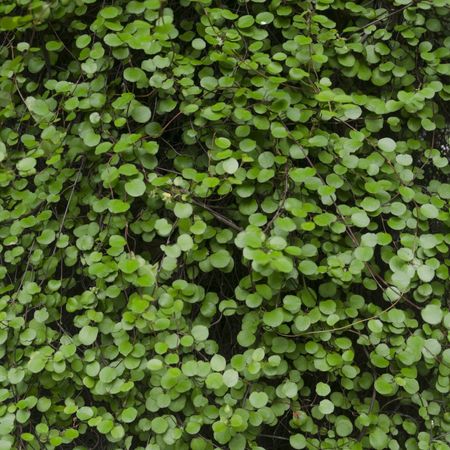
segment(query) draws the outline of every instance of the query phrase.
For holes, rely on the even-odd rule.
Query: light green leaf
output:
[[[255,408],[260,409],[258,408],[263,408],[267,403],[269,399],[267,394],[264,392],[252,392],[249,397],[250,404]]]
[[[432,325],[438,325],[442,320],[443,316],[443,312],[441,308],[437,305],[433,304],[429,304],[422,309],[421,314],[422,317],[424,321]]]
[[[378,140],[378,146],[382,151],[387,152],[393,152],[396,148],[397,145],[393,139],[387,137]]]
[[[193,209],[191,205],[187,203],[176,203],[174,208],[174,212],[177,217],[180,218],[186,218],[191,216],[193,212]]]
[[[213,267],[218,268],[225,268],[230,263],[231,259],[231,255],[225,250],[219,250],[219,251],[215,253],[210,256],[210,260]]]
[[[204,341],[208,338],[209,332],[207,327],[202,325],[197,325],[192,327],[191,333],[195,340],[200,342]]]
[[[223,374],[223,381],[226,386],[230,388],[235,386],[238,383],[239,379],[239,375],[237,371],[233,369],[227,369]]]
[[[294,434],[290,436],[289,441],[290,444],[293,449],[300,450],[306,448],[307,444],[306,438],[301,434]]]
[[[82,344],[87,346],[91,345],[96,341],[98,334],[98,328],[96,327],[88,326],[84,326],[80,331],[78,337],[80,341]]]
[[[322,414],[326,415],[331,414],[334,410],[334,405],[330,400],[326,399],[322,400],[321,400],[319,404],[319,409]]]
[[[125,183],[125,189],[128,194],[133,197],[139,197],[143,195],[145,193],[146,187],[145,182],[140,179],[136,178]]]
[[[230,158],[224,161],[223,162],[223,167],[226,173],[227,172],[229,174],[234,174],[237,170],[239,168],[239,164],[237,160],[234,158]]]
[[[133,108],[131,112],[131,116],[133,120],[139,123],[148,123],[151,118],[152,113],[149,107],[142,105],[138,105]]]

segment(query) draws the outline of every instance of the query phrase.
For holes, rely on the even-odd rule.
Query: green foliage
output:
[[[0,327],[0,449],[254,450],[273,449],[440,450],[450,449],[449,249],[450,245],[448,107],[450,95],[449,0],[390,0],[357,2],[338,0],[243,0],[224,2],[213,0],[5,0],[0,3]]]

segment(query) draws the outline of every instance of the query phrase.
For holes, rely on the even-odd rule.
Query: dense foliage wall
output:
[[[375,449],[450,449],[449,248],[449,147],[446,123],[450,117],[450,4],[448,0],[271,0],[226,1],[208,0],[2,0],[0,10],[0,449],[119,449],[176,450]]]

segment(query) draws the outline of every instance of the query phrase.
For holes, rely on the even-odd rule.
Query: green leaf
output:
[[[297,397],[298,393],[298,389],[297,384],[291,381],[287,381],[283,386],[282,389],[283,393],[289,398],[293,398]]]
[[[227,138],[223,137],[219,137],[215,139],[215,145],[221,149],[226,149],[230,147],[231,145],[231,141]]]
[[[377,199],[370,197],[365,197],[361,203],[361,207],[366,211],[373,212],[380,208],[380,201]]]
[[[274,16],[272,13],[265,11],[258,14],[257,14],[256,18],[256,22],[261,25],[265,25],[269,24],[274,20]]]
[[[135,179],[128,181],[130,182],[125,183],[125,189],[128,194],[129,195],[133,197],[139,197],[143,195],[145,193],[146,187],[145,182],[140,179]]]
[[[443,312],[439,306],[434,304],[429,304],[422,309],[421,314],[422,317],[424,321],[432,325],[437,325],[442,321],[443,317]]]
[[[319,404],[319,409],[322,414],[326,415],[331,414],[334,410],[334,405],[330,400],[326,399],[322,400],[321,400]]]
[[[99,371],[99,378],[102,382],[106,383],[110,383],[115,379],[117,378],[118,374],[116,369],[112,367],[105,367]]]
[[[154,433],[159,434],[164,434],[167,430],[169,426],[168,421],[163,417],[155,417],[151,422],[151,428]]]
[[[91,407],[85,406],[79,408],[76,414],[78,419],[83,420],[81,421],[86,421],[94,416],[94,413]]]
[[[389,439],[388,435],[380,428],[376,427],[374,430],[369,433],[369,441],[372,448],[376,450],[382,450],[388,447]]]
[[[124,79],[130,82],[137,82],[141,80],[145,80],[146,78],[145,72],[142,69],[134,67],[129,67],[124,70]]]
[[[8,372],[8,381],[12,384],[16,384],[20,383],[23,379],[25,375],[26,371],[20,368],[11,368]]]
[[[24,100],[27,106],[30,111],[38,116],[42,117],[46,117],[49,115],[50,111],[49,107],[46,101],[32,97],[28,97]]]
[[[4,161],[5,160],[7,155],[7,151],[6,147],[4,143],[0,141],[0,162]]]
[[[423,265],[417,268],[417,274],[421,281],[426,282],[426,283],[430,282],[434,279],[435,275],[435,270],[431,267],[427,265]]]
[[[329,385],[325,383],[321,382],[319,382],[316,386],[316,393],[321,396],[327,396],[330,392],[331,390]]]
[[[208,338],[209,332],[207,327],[202,325],[197,325],[193,327],[192,328],[191,333],[195,340],[199,342],[204,341]]]
[[[384,374],[376,380],[374,385],[377,392],[382,395],[385,396],[391,396],[395,394],[397,389],[393,379],[392,375],[388,374]]]
[[[239,168],[239,164],[237,160],[234,158],[229,158],[223,162],[223,167],[226,173],[227,172],[229,174],[234,174],[237,170]]]
[[[344,109],[344,113],[345,117],[349,119],[354,120],[358,119],[361,115],[362,114],[362,110],[359,106],[355,105],[345,105]]]
[[[336,419],[335,423],[335,427],[337,435],[341,437],[345,437],[350,435],[352,433],[353,429],[353,425],[352,423],[347,417],[343,416],[338,416]]]
[[[56,234],[53,230],[47,229],[45,229],[37,239],[37,242],[40,244],[44,245],[48,245],[54,241],[56,236]]]
[[[37,351],[36,351],[31,354],[31,355],[27,365],[28,370],[33,373],[38,373],[42,371],[46,365],[47,359],[43,354]]]
[[[255,20],[252,15],[243,15],[245,16],[241,16],[237,22],[237,26],[240,28],[247,28],[251,27],[254,24]]]
[[[351,215],[351,220],[353,225],[358,226],[356,227],[364,228],[368,226],[370,222],[370,219],[364,211],[359,211],[361,212],[356,212]]]
[[[223,382],[226,386],[230,388],[235,386],[238,383],[239,379],[239,375],[237,371],[233,369],[227,369],[223,374]]]
[[[181,234],[177,239],[177,244],[178,246],[181,250],[186,252],[190,250],[194,247],[194,242],[192,238],[189,234]]]
[[[305,275],[313,275],[317,273],[318,268],[315,262],[307,260],[305,260],[300,262],[298,267],[301,273]]]
[[[387,152],[389,153],[394,151],[395,150],[397,145],[396,144],[394,140],[390,138],[382,138],[378,140],[378,146],[382,151]]]
[[[108,207],[108,208],[112,213],[117,214],[123,213],[129,210],[130,206],[129,203],[123,201],[118,199],[112,199],[114,200],[109,200]]]
[[[94,244],[94,240],[93,237],[88,235],[84,235],[84,236],[79,237],[76,242],[76,244],[77,248],[83,251],[91,250]]]
[[[189,217],[193,214],[193,209],[191,205],[187,203],[176,203],[174,209],[174,214],[180,219]]]
[[[100,10],[100,13],[99,13],[103,18],[108,19],[112,19],[116,17],[120,14],[120,8],[113,6],[107,6]]]
[[[220,355],[216,354],[211,358],[210,365],[212,370],[215,371],[219,372],[224,371],[224,370],[226,366],[226,361],[224,357]]]
[[[430,204],[425,204],[420,207],[420,211],[423,216],[428,219],[434,219],[438,217],[439,213],[439,211],[434,205]]]
[[[280,272],[286,273],[290,273],[293,269],[293,264],[290,258],[283,256],[279,256],[272,260],[271,263],[271,267],[276,270]]]
[[[130,423],[134,422],[137,416],[138,412],[134,407],[128,407],[122,411],[121,418],[122,421],[126,423]]]
[[[289,441],[290,444],[293,449],[300,450],[306,448],[307,444],[306,438],[301,434],[294,434],[290,436]]]
[[[147,363],[147,368],[151,371],[157,371],[163,368],[163,363],[161,360],[152,358],[154,359],[150,359]]]
[[[136,105],[131,111],[131,116],[133,120],[139,123],[146,123],[150,121],[152,114],[152,113],[149,107],[142,105]]]
[[[21,171],[22,172],[27,172],[34,169],[37,163],[36,159],[30,157],[26,157],[18,162],[16,165],[17,170]]]
[[[282,308],[278,308],[271,311],[267,312],[264,313],[263,317],[263,321],[267,326],[275,328],[279,326],[283,321],[284,316]]]
[[[90,43],[92,39],[90,35],[86,34],[82,34],[84,35],[81,35],[76,39],[75,44],[77,48],[81,49],[88,46]]]
[[[219,251],[215,253],[210,256],[210,260],[213,267],[218,268],[223,268],[227,267],[231,260],[231,255],[225,250],[219,250]]]
[[[255,408],[259,409],[264,407],[267,403],[269,399],[267,394],[264,392],[252,392],[249,397],[250,404]]]
[[[271,133],[274,138],[278,138],[279,139],[287,137],[289,133],[285,126],[282,123],[278,122],[272,122],[270,125]]]
[[[122,259],[118,264],[119,269],[123,272],[127,274],[130,274],[136,271],[139,267],[139,262],[135,259]]]
[[[206,49],[206,44],[204,40],[200,38],[196,38],[192,40],[192,47],[197,50],[203,50],[205,47]]]
[[[371,260],[373,256],[374,252],[373,248],[369,247],[365,247],[363,246],[356,249],[355,248],[354,254],[356,258],[358,260],[366,262]]]
[[[317,135],[308,139],[308,142],[310,146],[315,147],[326,147],[328,143],[328,138],[325,136],[321,135]]]
[[[87,346],[91,345],[96,341],[98,334],[98,328],[96,327],[89,326],[85,326],[81,328],[81,329],[78,336],[79,340],[82,344]]]
[[[208,389],[216,390],[217,389],[221,389],[223,385],[223,379],[222,374],[216,373],[211,373],[206,377],[205,384]]]

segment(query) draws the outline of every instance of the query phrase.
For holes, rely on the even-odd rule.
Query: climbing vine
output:
[[[450,450],[449,250],[450,240],[449,196],[450,1],[446,0],[372,0],[357,2],[338,0],[141,0],[3,0],[0,4],[0,384],[0,449],[265,450],[301,449]]]

